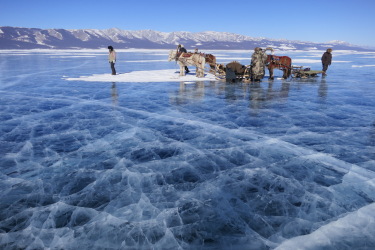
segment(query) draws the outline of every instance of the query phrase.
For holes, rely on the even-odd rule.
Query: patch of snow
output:
[[[336,220],[326,224],[309,234],[292,238],[285,241],[275,249],[277,250],[292,249],[339,249],[334,246],[343,246],[349,237],[351,242],[359,241],[366,246],[366,242],[371,242],[371,238],[373,237],[375,230],[375,214],[374,216],[375,203],[372,203],[361,208],[356,211],[349,213],[345,216]],[[360,247],[357,249],[374,249],[370,246],[367,248]]]
[[[121,73],[116,75],[106,74],[94,74],[90,76],[81,76],[77,78],[64,78],[65,80],[72,81],[102,82],[155,82],[185,82],[208,81],[217,80],[213,74],[205,73],[205,78],[199,78],[195,76],[195,71],[191,69],[190,73],[184,76],[179,76],[179,72],[174,69],[168,69],[164,70],[159,70],[139,71],[135,71],[127,73]]]
[[[46,40],[46,36],[45,35],[38,31],[38,32],[35,33],[35,40],[37,41],[37,45],[38,44],[44,45],[44,41]]]
[[[375,67],[375,65],[352,65],[352,67],[358,67],[356,68],[367,67]]]
[[[331,40],[333,41],[329,41],[326,43],[333,44],[337,44],[348,45],[350,44],[344,41],[336,40]]]
[[[61,33],[53,29],[49,29],[51,30],[48,30],[48,33],[49,35],[54,37],[60,40],[63,40],[63,37]]]
[[[281,44],[278,48],[282,50],[294,50],[297,48],[295,47],[291,44]]]

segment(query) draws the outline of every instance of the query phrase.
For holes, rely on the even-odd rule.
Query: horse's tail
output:
[[[292,59],[289,57],[285,56],[285,63],[284,63],[286,67],[286,78],[289,78],[291,76],[292,68]]]
[[[177,54],[174,50],[170,50],[169,55],[168,61],[176,60],[177,58]]]
[[[285,56],[284,59],[285,57],[285,63],[284,64],[290,68],[291,68],[292,64],[292,59],[289,57]]]

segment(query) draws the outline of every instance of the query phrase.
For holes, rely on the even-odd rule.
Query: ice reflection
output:
[[[117,83],[113,82],[111,88],[111,93],[113,105],[116,106],[118,105],[118,93],[117,89],[116,84]]]
[[[282,80],[281,86],[279,90],[278,89],[274,89],[274,83],[273,81],[268,83],[267,96],[267,100],[278,99],[284,99],[288,98],[290,86],[290,82]]]
[[[176,94],[174,94],[170,97],[170,101],[172,104],[179,105],[187,104],[191,102],[201,101],[204,99],[205,91],[205,82],[198,81],[194,82],[189,82],[181,81],[179,85],[179,88]]]
[[[327,85],[325,78],[322,78],[320,82],[320,84],[318,90],[318,95],[321,99],[321,101],[325,101],[327,97],[328,86]]]
[[[281,84],[272,82],[258,83],[259,82],[251,83],[244,83],[208,82],[180,82],[179,90],[171,95],[171,103],[179,105],[197,101],[203,101],[205,97],[205,92],[219,96],[223,95],[225,100],[229,103],[234,103],[241,101],[248,100],[250,108],[257,110],[262,108],[265,102],[273,102],[287,99],[289,94],[290,82],[286,81],[282,81]]]

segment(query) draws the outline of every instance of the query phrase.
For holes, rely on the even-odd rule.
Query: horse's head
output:
[[[273,48],[269,47],[268,47],[263,51],[266,52],[267,50],[271,51],[272,56],[274,52]]]
[[[176,60],[176,54],[177,54],[176,50],[170,50],[169,55],[168,61],[171,61]]]
[[[226,69],[224,65],[222,64],[216,64],[216,71],[220,74],[225,74],[225,69]]]

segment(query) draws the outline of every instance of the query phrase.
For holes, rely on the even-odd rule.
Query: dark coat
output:
[[[182,52],[187,53],[187,51],[184,47],[180,47],[179,50],[179,52]]]
[[[329,52],[325,52],[322,57],[321,59],[322,63],[323,64],[327,65],[331,65],[332,59],[332,54]]]

